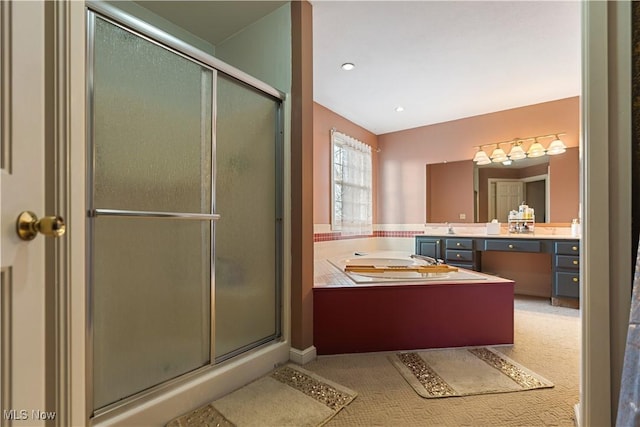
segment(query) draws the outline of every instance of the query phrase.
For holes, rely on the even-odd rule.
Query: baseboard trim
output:
[[[316,359],[317,357],[317,351],[315,346],[311,346],[304,350],[300,350],[293,348],[290,349],[290,361],[291,361],[300,365],[304,365]]]

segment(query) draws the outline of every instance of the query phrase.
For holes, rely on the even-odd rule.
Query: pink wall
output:
[[[314,161],[313,176],[313,197],[314,211],[313,220],[314,224],[329,224],[331,215],[330,205],[331,193],[330,185],[331,181],[330,173],[331,169],[330,163],[331,145],[330,132],[333,127],[338,131],[344,133],[365,143],[372,147],[373,167],[373,222],[377,224],[378,198],[377,192],[378,180],[378,154],[376,150],[378,146],[378,137],[372,133],[319,104],[314,102],[313,111],[313,155]]]
[[[433,164],[426,167],[426,178],[427,192],[426,196],[427,222],[474,222],[474,200],[473,183],[474,165],[471,160]],[[460,214],[464,214],[466,218],[460,220]]]
[[[579,96],[493,113],[386,134],[378,135],[378,143],[381,150],[379,157],[378,199],[382,201],[378,205],[377,223],[424,223],[426,218],[426,194],[425,165],[447,161],[451,162],[472,159],[478,145],[486,144],[559,132],[567,134],[561,138],[568,147],[577,147],[579,143]],[[564,221],[567,219],[556,219],[552,217],[552,221]],[[524,150],[529,146],[523,145]]]
[[[551,215],[549,222],[570,222],[573,218],[578,218],[579,208],[579,174],[580,164],[579,153],[579,149],[574,148],[561,155],[551,156],[549,164],[550,168],[550,193]]]

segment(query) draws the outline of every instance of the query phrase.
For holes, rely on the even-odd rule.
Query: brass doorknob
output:
[[[66,226],[62,217],[56,216],[50,216],[39,219],[37,217],[32,211],[23,211],[18,217],[16,225],[16,230],[19,237],[23,240],[28,241],[32,240],[37,236],[38,232],[46,236],[55,237],[60,237],[66,232]]]

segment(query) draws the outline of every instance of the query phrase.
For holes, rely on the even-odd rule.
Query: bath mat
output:
[[[475,347],[473,348],[441,349],[398,353],[389,356],[390,361],[418,394],[425,398],[434,398],[496,393],[511,392],[554,387],[553,383],[529,370],[491,347]]]
[[[194,427],[217,426],[227,427],[280,426],[322,426],[358,396],[356,392],[301,368],[296,365],[288,364],[257,380],[227,395],[193,411],[168,422],[167,427]]]

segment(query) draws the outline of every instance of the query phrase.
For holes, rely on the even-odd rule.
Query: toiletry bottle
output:
[[[580,224],[578,221],[578,219],[574,219],[572,220],[571,229],[571,236],[574,237],[579,237],[580,235]]]

